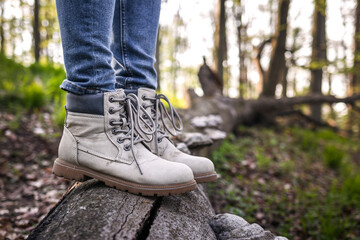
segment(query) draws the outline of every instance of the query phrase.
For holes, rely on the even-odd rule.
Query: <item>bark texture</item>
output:
[[[351,81],[350,90],[351,94],[358,93],[360,93],[360,0],[357,0],[357,4],[354,17],[355,18],[355,22],[354,43],[354,54],[353,69],[353,73],[351,77]]]
[[[215,52],[214,57],[218,78],[220,81],[223,88],[227,86],[224,85],[226,85],[224,81],[224,70],[223,63],[227,58],[227,52],[226,29],[226,19],[225,0],[218,0],[217,7],[217,12],[215,18],[215,29],[214,38]]]
[[[35,61],[38,62],[39,62],[40,56],[40,22],[39,18],[40,6],[39,0],[34,0],[34,9],[33,28],[33,33],[34,49],[34,53]]]
[[[285,54],[284,56],[285,51],[287,31],[287,19],[290,2],[290,0],[280,0],[279,3],[277,23],[275,36],[273,40],[273,48],[270,61],[269,68],[265,76],[263,84],[262,96],[273,97],[275,96],[275,92],[277,84],[281,82],[285,67]]]
[[[198,73],[199,80],[205,96],[210,96],[221,95],[222,84],[218,77],[217,76],[207,64],[206,61],[205,57],[203,57],[203,64],[200,68],[200,69]]]
[[[311,94],[321,94],[323,71],[323,69],[326,65],[326,34],[325,30],[326,14],[326,0],[315,0],[315,5],[313,17],[313,28],[312,32],[313,40],[312,46],[311,67],[311,79],[310,90]],[[321,104],[315,104],[311,106],[311,116],[318,121],[321,121]]]
[[[206,195],[201,185],[197,190],[182,195],[165,197],[154,198],[138,196],[107,187],[102,183],[95,180],[91,180],[79,185],[75,187],[67,194],[63,198],[31,233],[28,239],[136,239],[199,239],[216,239],[215,235],[208,223],[215,214]]]
[[[4,13],[4,0],[0,0],[0,54],[4,55],[5,53],[5,41],[4,26],[5,22]]]

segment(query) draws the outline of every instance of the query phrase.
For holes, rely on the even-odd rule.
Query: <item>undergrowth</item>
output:
[[[244,217],[251,222],[256,222],[278,234],[293,239],[357,239],[360,234],[360,140],[355,138],[348,138],[326,129],[310,130],[298,128],[286,128],[278,130],[269,129],[241,128],[237,137],[233,135],[228,137],[217,151],[213,153],[212,158],[218,171],[221,175],[221,179],[210,186],[210,194],[212,202],[217,212],[230,212]]]
[[[0,55],[0,64],[2,67],[0,73],[0,107],[14,113],[19,114],[32,111],[48,111],[53,113],[53,119],[58,126],[62,126],[65,115],[64,107],[65,101],[65,92],[60,89],[59,86],[66,76],[65,72],[61,66],[56,66],[50,63],[46,64],[39,63],[33,64],[28,67],[9,59],[4,56]]]

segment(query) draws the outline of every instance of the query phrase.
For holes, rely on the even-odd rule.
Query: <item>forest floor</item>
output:
[[[278,235],[287,237],[294,240],[313,239],[359,239],[360,233],[360,139],[346,137],[327,129],[307,129],[296,127],[258,128],[247,128],[241,127],[236,135],[229,136],[212,156],[217,170],[221,177],[217,182],[210,185],[210,197],[216,212],[220,213],[228,212],[242,216],[249,222],[255,222]]]
[[[3,112],[0,112],[0,239],[24,239],[29,233],[59,200],[66,190],[70,183],[60,178],[54,176],[51,171],[52,163],[56,156],[60,133],[54,130],[49,114],[20,114],[14,115]]]
[[[255,222],[279,235],[286,236],[290,239],[356,239],[360,234],[360,139],[345,137],[326,129],[310,130],[292,127],[262,128],[247,128],[241,127],[237,133],[228,137],[217,151],[213,153],[212,158],[221,177],[217,182],[209,185],[209,190],[212,203],[217,213],[230,212],[241,216],[250,222]],[[54,126],[49,113],[19,114],[15,115],[0,111],[0,239],[24,239],[62,196],[71,183],[54,176],[51,172],[52,163],[56,156],[61,130]]]

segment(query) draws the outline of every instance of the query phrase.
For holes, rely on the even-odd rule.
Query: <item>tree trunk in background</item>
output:
[[[351,77],[350,92],[350,94],[360,93],[360,0],[357,0],[357,5],[355,13],[355,23],[354,44],[354,54],[353,69],[353,73]]]
[[[234,0],[233,10],[237,26],[237,36],[239,55],[239,64],[240,68],[239,81],[239,96],[240,98],[244,98],[245,93],[247,89],[247,68],[245,64],[246,53],[247,33],[247,25],[244,24],[242,18],[243,12],[243,8],[241,0]]]
[[[5,44],[4,27],[4,0],[0,0],[0,31],[0,54],[3,55],[5,54]]]
[[[155,68],[157,75],[157,90],[160,91],[161,89],[161,81],[160,64],[160,54],[161,36],[161,26],[159,26],[158,31],[157,38],[156,49],[155,58],[156,56]]]
[[[276,30],[275,37],[273,41],[273,47],[270,61],[269,68],[264,79],[264,82],[261,96],[274,97],[275,95],[276,85],[281,82],[285,67],[285,55],[284,57],[285,50],[287,31],[287,19],[290,1],[291,0],[279,0],[278,14]]]
[[[285,67],[282,79],[282,97],[287,97],[287,88],[288,84],[287,77],[289,68],[285,63]]]
[[[354,33],[354,50],[353,54],[354,56],[352,72],[350,79],[349,94],[355,94],[360,93],[360,0],[357,0],[357,4],[354,17],[355,30]],[[349,109],[348,118],[348,129],[352,130],[357,128],[358,134],[360,137],[360,124],[358,120],[356,119],[360,117],[360,114],[353,109],[351,108]]]
[[[326,14],[326,0],[315,0],[315,5],[313,17],[313,28],[312,32],[313,40],[312,46],[311,67],[311,75],[310,94],[322,94],[321,88],[322,88],[323,67],[326,66],[327,57],[326,56],[326,34],[325,30]],[[315,104],[310,107],[311,113],[312,118],[321,121],[321,104]]]
[[[217,12],[215,18],[215,31],[214,35],[215,43],[215,54],[216,56],[214,58],[218,76],[222,84],[222,91],[225,86],[224,79],[224,72],[223,63],[227,58],[226,32],[226,23],[225,4],[225,0],[220,0],[218,1]]]
[[[40,25],[39,14],[40,6],[39,1],[41,0],[34,0],[34,9],[33,28],[33,35],[34,49],[34,53],[35,61],[38,62],[39,62],[40,56]]]

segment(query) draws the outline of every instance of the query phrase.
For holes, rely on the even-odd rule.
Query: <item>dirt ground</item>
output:
[[[24,239],[29,233],[59,200],[66,190],[70,183],[53,175],[51,171],[53,161],[56,157],[60,133],[52,126],[50,115],[46,113],[29,115],[25,114],[15,116],[11,114],[0,112],[0,239]]]

